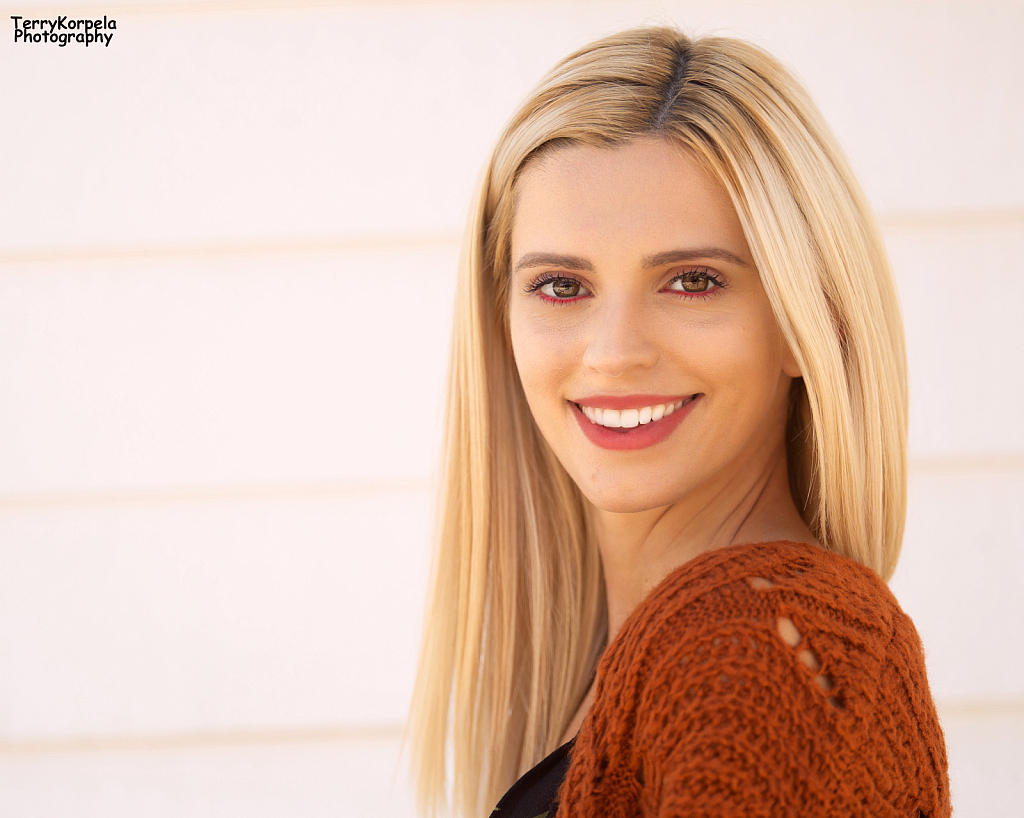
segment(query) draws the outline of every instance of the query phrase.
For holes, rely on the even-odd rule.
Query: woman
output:
[[[840,151],[802,87],[766,53],[744,42],[718,38],[691,40],[671,28],[644,28],[608,37],[570,56],[550,73],[512,119],[492,156],[473,210],[458,284],[438,555],[413,714],[421,797],[429,811],[444,801],[449,757],[456,805],[466,816],[485,816],[506,790],[495,814],[503,816],[949,815],[945,752],[916,633],[882,582],[894,570],[903,532],[906,496],[906,378],[900,314],[881,239]]]

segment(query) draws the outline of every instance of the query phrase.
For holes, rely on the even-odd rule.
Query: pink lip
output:
[[[594,396],[579,400],[585,405],[590,405],[602,408],[633,408],[652,405],[652,403],[636,403],[635,399],[639,397],[648,400],[655,398],[654,404],[693,399],[664,419],[628,429],[607,428],[590,421],[575,402],[569,402],[570,409],[588,440],[601,448],[613,450],[634,450],[646,448],[664,440],[674,431],[700,401],[702,394],[697,395],[674,397],[650,396],[622,396],[616,399],[623,404],[621,407],[597,401],[606,401],[612,396]]]
[[[595,408],[620,409],[637,409],[660,404],[669,404],[690,398],[693,395],[666,395],[633,394],[629,395],[593,395],[574,399],[574,403]]]

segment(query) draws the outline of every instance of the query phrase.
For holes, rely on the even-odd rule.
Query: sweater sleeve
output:
[[[913,626],[880,580],[868,570],[832,555],[780,562],[734,559],[660,590],[603,662],[601,701],[580,736],[580,767],[590,774],[568,788],[581,794],[571,815],[640,815],[654,818],[730,818],[765,816],[926,816],[937,818],[950,815],[945,750],[925,676],[921,646]]]
[[[814,674],[804,665],[768,619],[760,619],[736,632],[733,628],[710,629],[694,648],[676,641],[651,663],[638,713],[635,750],[643,784],[640,794],[641,815],[665,818],[672,816],[800,816],[883,815],[876,804],[870,810],[859,777],[846,767],[853,757],[859,765],[867,747],[854,736],[844,736],[841,724],[844,697],[863,694],[846,684],[840,694],[831,679],[838,669],[830,662],[829,673]],[[802,627],[813,632],[814,621],[800,617]],[[814,675],[825,680],[820,687]]]

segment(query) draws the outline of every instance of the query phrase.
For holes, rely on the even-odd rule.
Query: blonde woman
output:
[[[690,39],[671,28],[643,28],[608,37],[570,56],[550,73],[514,116],[492,154],[469,225],[458,284],[438,552],[412,721],[421,798],[430,813],[451,797],[464,816],[513,816],[946,816],[950,811],[945,751],[915,629],[885,586],[899,554],[906,504],[906,376],[900,314],[881,239],[841,152],[803,88],[773,58],[749,43],[723,38]]]

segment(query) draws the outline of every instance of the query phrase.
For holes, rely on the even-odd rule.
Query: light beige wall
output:
[[[29,2],[0,8],[0,470],[0,815],[223,816],[412,815],[397,754],[420,628],[455,260],[472,182],[505,116],[546,69],[569,50],[622,25],[663,21],[755,39],[796,68],[831,119],[881,217],[904,301],[911,368],[913,477],[905,553],[892,587],[919,627],[947,732],[958,816],[1012,814],[1024,769],[1024,441],[1024,51],[1024,3],[972,1],[811,2],[231,2],[85,4],[71,0],[57,7]],[[109,48],[14,44],[10,14],[53,16],[80,9],[114,16],[119,27]]]

